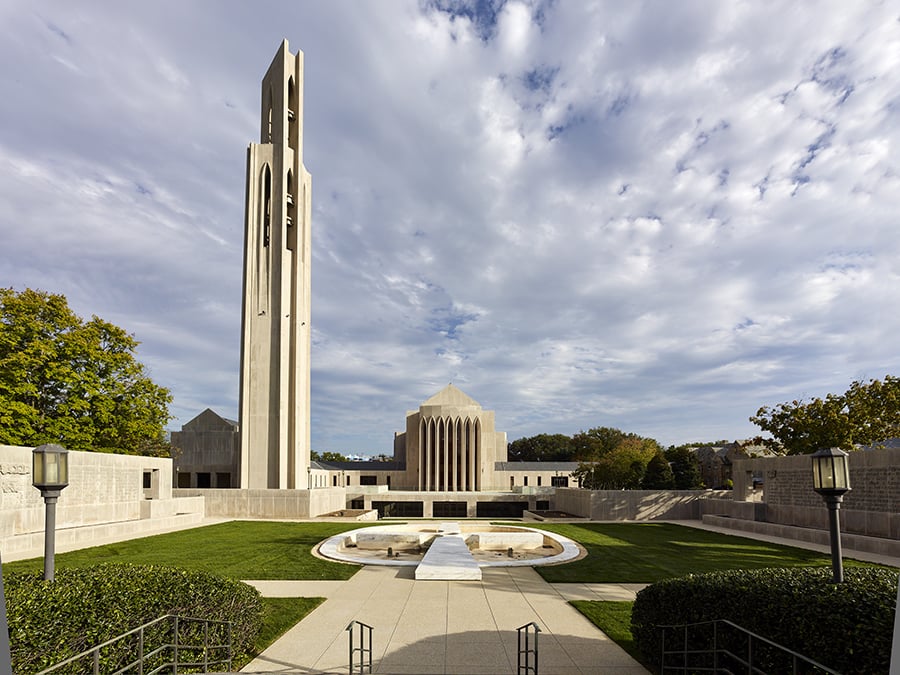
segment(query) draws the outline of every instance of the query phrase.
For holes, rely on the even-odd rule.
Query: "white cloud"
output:
[[[388,452],[405,413],[451,380],[491,410],[510,438],[608,425],[655,436],[663,442],[756,434],[747,419],[760,405],[845,389],[852,379],[897,373],[898,293],[898,132],[900,29],[888,5],[683,3],[673,6],[536,2],[448,3],[393,0],[368,4],[219,3],[216,13],[193,3],[42,4],[39,14],[22,2],[4,6],[0,59],[15,66],[0,73],[0,271],[0,284],[64,292],[80,314],[95,313],[135,333],[156,380],[172,388],[180,424],[208,406],[236,417],[245,147],[258,139],[259,82],[282,37],[305,53],[305,162],[313,175],[313,443],[320,450]]]

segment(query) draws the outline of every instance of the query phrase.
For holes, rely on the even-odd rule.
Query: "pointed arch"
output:
[[[293,76],[288,78],[287,89],[287,113],[288,125],[287,138],[288,146],[296,151],[297,148],[299,122],[296,112],[298,108],[297,91],[295,85]]]
[[[262,143],[272,143],[273,123],[273,96],[271,86],[265,90],[263,104],[264,113],[263,120],[263,128],[261,136]]]
[[[294,182],[293,169],[288,169],[286,177],[286,189],[285,193],[286,209],[285,223],[287,231],[285,239],[286,243],[286,247],[290,250],[295,250],[297,242],[296,213],[296,201],[294,195]]]
[[[266,162],[261,168],[258,180],[258,193],[262,198],[258,200],[259,210],[256,216],[256,245],[255,249],[256,261],[256,273],[255,284],[256,288],[257,310],[258,314],[264,314],[268,310],[269,280],[270,274],[269,269],[270,253],[268,248],[270,231],[272,181],[270,166]]]

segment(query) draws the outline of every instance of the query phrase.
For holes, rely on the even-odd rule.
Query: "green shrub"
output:
[[[259,593],[253,588],[239,581],[221,578],[210,573],[165,567],[122,564],[104,564],[91,567],[56,570],[55,581],[45,582],[41,573],[15,573],[7,575],[4,582],[7,604],[13,671],[19,673],[36,672],[166,614],[233,622],[232,643],[236,655],[249,651],[260,628],[262,609]],[[115,649],[103,650],[101,672],[111,672],[124,665],[135,656],[135,645],[125,641]],[[144,637],[147,643],[171,633],[170,626],[161,626]],[[182,635],[189,634],[192,629],[188,625]]]
[[[659,664],[661,631],[656,627],[725,619],[845,674],[888,672],[898,580],[898,571],[878,568],[845,568],[845,583],[833,584],[831,568],[791,568],[784,569],[734,570],[693,575],[657,582],[638,593],[632,612],[632,633],[639,649],[651,663]]]

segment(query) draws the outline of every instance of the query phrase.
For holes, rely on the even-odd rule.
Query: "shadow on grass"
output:
[[[768,567],[802,567],[831,565],[829,557],[810,550],[769,543],[739,536],[722,534],[668,523],[603,523],[551,524],[543,523],[532,526],[561,534],[579,542],[587,551],[587,557],[568,564],[538,567],[538,572],[548,582],[622,582],[647,583],[688,574],[729,569],[752,569]]]

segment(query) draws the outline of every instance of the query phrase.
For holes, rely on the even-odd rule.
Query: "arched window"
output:
[[[290,77],[288,81],[287,103],[288,123],[288,131],[287,138],[289,147],[297,150],[299,120],[298,122],[295,112],[298,108],[297,93],[293,77]]]
[[[271,172],[267,163],[260,172],[258,193],[259,199],[256,232],[256,276],[255,280],[257,301],[257,310],[259,314],[264,314],[267,309],[269,274],[269,232],[271,212]]]
[[[272,190],[271,181],[271,172],[267,164],[264,170],[263,210],[263,246],[268,247],[270,240],[271,214],[271,194]]]
[[[294,183],[292,170],[288,170],[286,178],[286,215],[285,219],[287,228],[286,245],[288,249],[292,250],[296,249],[297,234],[295,225],[296,221],[296,204],[294,196]]]

